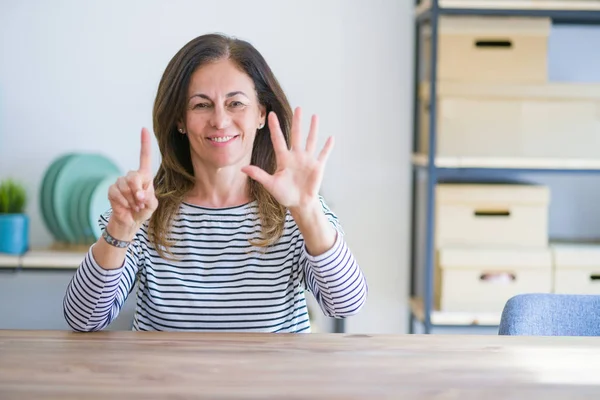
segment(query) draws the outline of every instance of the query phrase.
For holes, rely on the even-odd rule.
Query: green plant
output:
[[[11,179],[7,179],[0,183],[0,214],[20,214],[24,213],[27,197],[25,188],[20,184]]]

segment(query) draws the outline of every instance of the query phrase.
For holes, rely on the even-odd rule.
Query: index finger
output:
[[[145,173],[149,175],[151,172],[151,138],[149,133],[147,129],[143,127],[141,134],[141,140],[140,163],[139,172]]]

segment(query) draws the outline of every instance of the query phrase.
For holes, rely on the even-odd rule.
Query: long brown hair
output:
[[[172,242],[168,235],[171,223],[187,193],[194,187],[195,181],[188,137],[177,131],[177,122],[185,119],[188,87],[193,73],[204,64],[226,58],[232,61],[253,80],[259,103],[265,107],[267,115],[272,111],[276,113],[288,147],[292,116],[292,111],[286,96],[263,56],[249,42],[219,34],[206,34],[193,39],[177,52],[166,68],[159,84],[153,111],[153,126],[162,158],[161,164],[154,180],[155,193],[159,203],[149,222],[149,238],[161,256],[173,253],[169,250]],[[282,235],[287,210],[259,183],[250,178],[250,189],[252,198],[257,201],[259,216],[261,223],[261,239],[252,244],[259,246],[267,246],[277,241]],[[270,174],[276,171],[276,158],[267,123],[256,135],[252,151],[251,164],[260,167]]]

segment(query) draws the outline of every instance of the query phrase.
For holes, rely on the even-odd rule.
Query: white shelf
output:
[[[543,158],[537,158],[481,157],[457,157],[441,156],[435,158],[435,166],[439,168],[478,168],[501,169],[536,169],[543,170],[547,169],[582,170],[600,170],[600,159],[565,159]],[[428,156],[425,154],[413,154],[412,161],[415,166],[427,167],[428,163]]]
[[[66,251],[52,250],[36,249],[19,256],[0,254],[0,268],[47,269],[77,269],[87,253],[79,251]]]
[[[436,310],[432,310],[430,314],[430,320],[433,325],[458,326],[498,326],[500,322],[501,313],[487,313],[465,312],[447,312]],[[410,302],[413,315],[422,322],[424,321],[424,311],[423,300],[414,297]]]
[[[583,100],[600,101],[600,83],[566,82],[524,83],[487,82],[468,82],[446,81],[438,80],[436,86],[436,92],[439,97],[450,97],[457,96],[475,99],[488,98],[500,98],[523,99],[527,100],[538,99],[546,101],[557,100],[564,101],[569,100],[576,101]],[[429,98],[431,87],[430,81],[426,80],[419,83],[419,95],[424,99]]]
[[[600,10],[600,1],[596,0],[438,0],[439,8],[465,9],[502,10],[513,10],[568,11],[596,11]],[[431,8],[431,0],[423,0],[421,4],[417,7],[417,13],[421,13],[430,8]]]
[[[19,266],[20,264],[20,256],[11,255],[7,254],[0,254],[0,266],[5,267],[11,268],[15,268]]]
[[[35,251],[31,251],[25,254],[22,258],[21,264],[22,268],[71,268],[76,269],[84,259],[86,253],[62,251],[54,251],[50,250],[46,251],[40,250]]]

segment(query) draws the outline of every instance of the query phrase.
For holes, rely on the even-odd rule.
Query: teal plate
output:
[[[55,179],[60,170],[69,159],[75,155],[73,153],[69,153],[56,158],[47,169],[44,175],[39,195],[39,201],[44,223],[56,241],[64,241],[65,239],[59,230],[52,202],[52,191]]]
[[[102,178],[109,175],[120,174],[119,168],[110,160],[103,156],[98,154],[78,154],[69,159],[59,172],[53,187],[52,195],[55,214],[59,229],[69,243],[76,243],[78,234],[71,226],[69,221],[70,207],[72,203],[71,198],[76,187],[82,180],[94,178]]]
[[[89,230],[87,224],[87,220],[82,221],[80,217],[80,208],[89,208],[89,192],[88,187],[92,188],[103,178],[96,177],[94,178],[85,178],[78,182],[73,191],[73,194],[70,199],[69,216],[69,223],[72,230],[76,236],[76,244],[91,244],[93,240],[90,240]]]
[[[91,208],[90,203],[91,203],[92,195],[97,186],[104,178],[98,178],[88,182],[85,186],[82,193],[82,197],[78,209],[78,219],[80,223],[84,228],[84,233],[87,241],[92,242],[96,241],[98,239],[94,233],[94,229],[97,224],[97,217],[95,221],[90,221],[90,213]]]
[[[101,214],[105,213],[110,207],[110,203],[108,199],[108,191],[111,185],[115,183],[119,175],[116,174],[111,176],[107,176],[98,183],[91,194],[89,205],[88,219],[89,223],[92,228],[92,232],[96,240],[100,237],[102,232],[98,224],[98,220]]]

